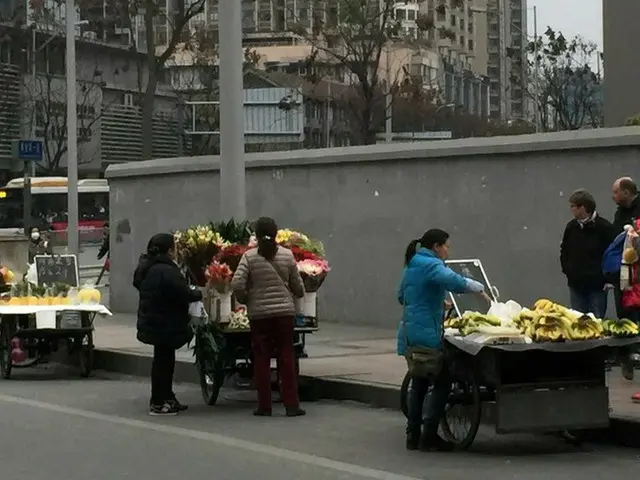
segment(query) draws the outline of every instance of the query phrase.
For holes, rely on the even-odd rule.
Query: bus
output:
[[[67,227],[68,181],[66,177],[35,177],[31,179],[32,225],[37,226],[42,229],[57,232],[66,231]],[[79,211],[79,227],[82,238],[86,241],[99,241],[102,230],[109,217],[109,187],[106,179],[84,179],[78,181]],[[22,230],[24,225],[24,178],[17,178],[9,181],[4,187],[0,188],[0,230]]]

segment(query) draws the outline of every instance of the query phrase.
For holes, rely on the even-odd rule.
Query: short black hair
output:
[[[628,192],[629,193],[633,195],[637,195],[638,193],[638,189],[636,183],[632,180],[628,178],[624,178],[620,180],[619,185],[620,189]]]
[[[583,189],[580,189],[575,191],[570,195],[569,199],[569,203],[577,207],[584,207],[587,213],[592,214],[596,211],[596,202],[593,196],[587,191]]]

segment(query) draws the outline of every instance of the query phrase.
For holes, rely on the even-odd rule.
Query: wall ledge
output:
[[[488,137],[448,140],[360,146],[278,152],[254,153],[245,155],[247,169],[318,165],[329,164],[375,162],[417,159],[429,160],[454,157],[528,153],[551,151],[640,146],[640,127],[607,128],[512,136]],[[141,176],[152,176],[194,172],[219,171],[219,156],[200,156],[196,157],[177,157],[135,162],[109,166],[105,174],[106,178],[129,178]]]

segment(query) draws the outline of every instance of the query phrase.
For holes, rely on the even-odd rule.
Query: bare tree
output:
[[[64,43],[54,40],[43,49],[45,64],[35,75],[35,84],[31,81],[31,77],[25,79],[23,101],[23,105],[28,106],[32,116],[27,120],[34,123],[36,136],[43,138],[43,161],[37,165],[42,174],[56,174],[64,171],[62,161],[67,151],[67,114],[66,81],[64,77]],[[96,124],[102,115],[110,106],[102,103],[103,73],[96,62],[91,78],[77,81],[77,119],[79,145],[88,144],[93,138]],[[87,154],[86,149],[80,148],[78,162],[84,164],[91,162],[92,157],[82,156]]]
[[[544,34],[528,44],[528,52],[530,56],[527,69],[531,79],[528,94],[538,110],[542,129],[546,131],[563,130],[574,130],[587,127],[594,128],[602,126],[602,83],[599,73],[593,71],[591,66],[594,56],[598,54],[596,44],[585,40],[578,36],[568,40],[563,34],[548,27]],[[534,78],[537,71],[538,79]]]
[[[394,87],[395,79],[381,73],[383,54],[390,54],[389,49],[392,42],[402,40],[401,21],[395,18],[394,7],[397,2],[393,0],[327,0],[323,2],[315,2],[313,8],[313,26],[309,29],[302,25],[295,26],[294,32],[306,40],[314,48],[307,63],[316,70],[342,67],[355,82],[346,102],[350,104],[348,109],[352,114],[355,134],[354,143],[372,144],[376,142],[376,135],[382,120],[390,113],[386,111],[384,98]],[[416,22],[418,29],[422,30],[434,27],[426,17]],[[415,39],[411,38],[407,43],[413,43]]]

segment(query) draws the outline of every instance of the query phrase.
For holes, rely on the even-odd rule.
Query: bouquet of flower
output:
[[[208,286],[214,288],[217,292],[222,294],[230,292],[231,283],[233,276],[233,272],[227,264],[218,262],[216,259],[205,269],[205,274]]]
[[[215,258],[220,263],[228,265],[232,272],[236,270],[243,254],[250,248],[245,245],[235,244],[231,244],[231,245],[223,247],[218,253]]]
[[[194,282],[199,286],[204,286],[206,282],[205,270],[218,252],[225,244],[223,238],[209,226],[198,225],[190,228],[184,231],[178,231],[174,232],[177,257],[177,259],[188,271]]]
[[[324,248],[322,242],[314,240],[302,233],[288,229],[279,230],[276,239],[276,243],[290,249],[297,247],[313,254],[320,258],[324,257]]]
[[[329,266],[327,261],[320,259],[306,259],[297,262],[297,266],[304,283],[305,289],[308,293],[316,292],[320,287],[326,278],[327,274],[330,270]]]

